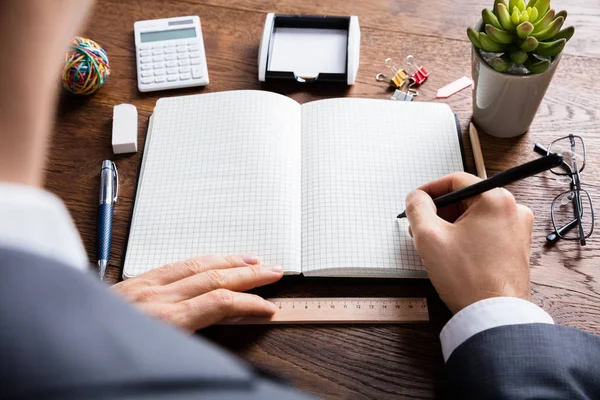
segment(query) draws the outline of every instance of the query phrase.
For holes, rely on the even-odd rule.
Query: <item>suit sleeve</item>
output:
[[[189,336],[164,323],[139,312],[90,275],[62,265],[51,259],[0,247],[0,266],[2,273],[0,290],[0,398],[44,398],[77,399],[104,398],[185,399],[189,398],[232,399],[304,399],[308,397],[259,374],[236,358],[199,337]]]
[[[455,349],[445,365],[445,392],[448,398],[507,399],[589,399],[596,398],[600,392],[600,337],[576,329],[541,323],[532,324],[506,325],[483,331],[471,337]]]

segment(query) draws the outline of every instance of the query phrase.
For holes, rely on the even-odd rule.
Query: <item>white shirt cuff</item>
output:
[[[510,297],[496,297],[479,301],[466,307],[453,316],[441,331],[440,338],[444,360],[448,360],[455,349],[470,338],[480,332],[497,327],[508,325],[539,323],[554,324],[552,317],[542,309],[533,303],[523,299]]]
[[[7,183],[0,183],[0,246],[52,259],[81,270],[88,268],[88,260],[82,242],[68,211],[61,200],[56,196],[44,190],[26,185]]]

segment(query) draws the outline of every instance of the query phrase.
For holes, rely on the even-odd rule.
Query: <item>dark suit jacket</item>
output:
[[[446,363],[445,393],[453,398],[466,399],[600,399],[600,337],[571,328],[546,324],[525,324],[504,326],[484,331],[470,338],[455,350]]]
[[[119,298],[93,277],[50,260],[0,247],[0,398],[121,399],[197,399],[304,399],[308,396],[263,377],[250,367],[198,337],[188,336],[167,325],[142,314]],[[600,394],[600,342],[597,337],[572,329],[537,324],[492,329],[475,336],[457,348],[447,364],[448,376],[447,385],[449,396],[462,398],[585,398]]]

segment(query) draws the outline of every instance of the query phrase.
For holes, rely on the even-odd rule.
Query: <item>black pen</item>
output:
[[[517,181],[537,174],[558,166],[562,164],[564,158],[559,154],[550,154],[538,159],[496,174],[492,177],[472,185],[444,195],[434,199],[434,203],[438,209],[464,200],[471,197],[481,194],[492,189],[502,187]],[[397,216],[397,218],[406,218],[406,211]]]

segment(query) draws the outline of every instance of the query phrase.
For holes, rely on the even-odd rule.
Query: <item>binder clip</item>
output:
[[[424,68],[419,66],[416,64],[414,56],[410,55],[406,58],[406,63],[408,67],[407,69],[411,71],[411,76],[417,86],[419,86],[425,82],[430,75]]]
[[[393,64],[392,58],[387,58],[385,61],[386,66],[391,70],[393,74],[391,78],[387,76],[382,73],[376,74],[376,80],[382,82],[388,82],[390,86],[394,87],[397,89],[401,89],[409,78],[410,78],[406,70],[402,69],[397,69]]]
[[[419,92],[411,88],[414,86],[414,80],[410,77],[406,82],[405,87],[406,85],[406,91],[401,91],[402,88],[396,89],[394,93],[391,98],[391,100],[400,101],[413,101],[414,97],[418,96]]]

